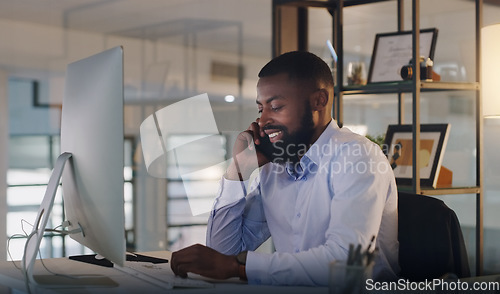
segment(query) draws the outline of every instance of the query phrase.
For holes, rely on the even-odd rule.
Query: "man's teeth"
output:
[[[269,138],[273,138],[277,136],[282,132],[280,131],[277,132],[269,134]]]

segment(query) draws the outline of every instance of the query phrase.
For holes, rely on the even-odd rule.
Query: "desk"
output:
[[[243,294],[247,293],[252,294],[256,293],[263,294],[295,293],[299,294],[306,293],[328,294],[328,287],[284,287],[268,286],[250,285],[243,283],[237,279],[232,279],[225,281],[220,281],[208,280],[214,282],[215,288],[194,289],[178,288],[170,290],[161,289],[155,286],[113,268],[103,267],[71,260],[67,258],[55,258],[53,259],[43,259],[45,266],[54,272],[72,275],[98,274],[108,277],[118,284],[118,286],[112,287],[96,287],[84,286],[77,288],[62,288],[56,289],[38,288],[36,293],[69,293],[73,294],[86,293],[139,293],[143,294],[156,293],[183,293],[187,294],[216,293],[225,293],[230,294],[234,293]],[[6,262],[0,262],[0,294],[9,293],[17,293],[26,291],[21,271],[15,267],[14,262]],[[170,259],[171,253],[167,251],[152,252],[140,253],[146,255],[161,258]],[[38,259],[35,265],[34,274],[49,274]],[[198,275],[193,278],[201,278]],[[19,266],[20,262],[15,262]]]

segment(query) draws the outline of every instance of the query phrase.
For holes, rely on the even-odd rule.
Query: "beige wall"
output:
[[[8,166],[8,140],[9,136],[8,129],[8,122],[9,114],[8,110],[7,72],[0,70],[0,151],[1,149],[0,156],[0,224],[6,224],[7,205],[6,200],[7,194],[6,173]],[[6,225],[0,225],[0,261],[6,259]]]
[[[257,72],[268,59],[249,56],[241,57],[235,52],[220,52],[193,48],[170,44],[168,40],[159,42],[91,33],[35,24],[0,19],[0,67],[9,68],[9,76],[17,76],[44,80],[49,87],[48,102],[54,104],[61,104],[64,93],[64,73],[67,64],[112,47],[120,45],[124,47],[125,115],[125,135],[139,137],[139,127],[143,120],[156,110],[177,100],[208,92],[211,99],[217,100],[213,107],[220,131],[246,129],[247,125],[257,117],[255,102],[255,87],[257,80]],[[166,181],[152,178],[145,172],[141,154],[139,158],[136,183],[137,248],[141,251],[164,249],[166,245],[166,211],[165,207]],[[244,65],[246,75],[241,92],[245,102],[229,104],[222,101],[222,97],[227,94],[238,96],[239,90],[235,81],[213,80],[210,74],[212,61],[222,61],[236,64],[241,61]],[[8,167],[7,160],[8,124],[7,92],[3,91],[0,95],[0,186],[0,217],[5,218],[6,212],[5,197],[6,191],[5,175]],[[5,247],[5,221],[0,221],[0,259],[4,259]],[[7,77],[5,73],[0,76],[0,89],[5,89]],[[176,92],[170,90],[176,87],[180,90]],[[58,120],[60,116],[50,119]],[[238,37],[235,33],[235,43]]]

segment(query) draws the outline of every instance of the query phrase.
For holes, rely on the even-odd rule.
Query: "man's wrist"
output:
[[[236,254],[236,258],[239,264],[244,265],[246,265],[246,262],[248,251],[244,251],[240,252],[237,256]]]
[[[239,264],[238,271],[238,276],[240,279],[241,280],[247,281],[248,280],[246,274],[246,266],[244,265]]]
[[[243,178],[242,174],[238,172],[238,170],[236,166],[233,161],[228,167],[224,176],[227,180],[238,181],[244,181],[245,179]]]
[[[246,267],[247,251],[242,251],[235,257],[238,263],[238,277],[242,280],[247,280],[246,271]]]

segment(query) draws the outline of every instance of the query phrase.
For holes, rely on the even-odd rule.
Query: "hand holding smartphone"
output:
[[[255,169],[271,161],[269,155],[272,154],[272,150],[273,146],[268,137],[260,128],[257,120],[250,125],[248,129],[239,134],[233,147],[233,162],[228,169],[226,173],[227,178],[234,179],[246,180]]]

